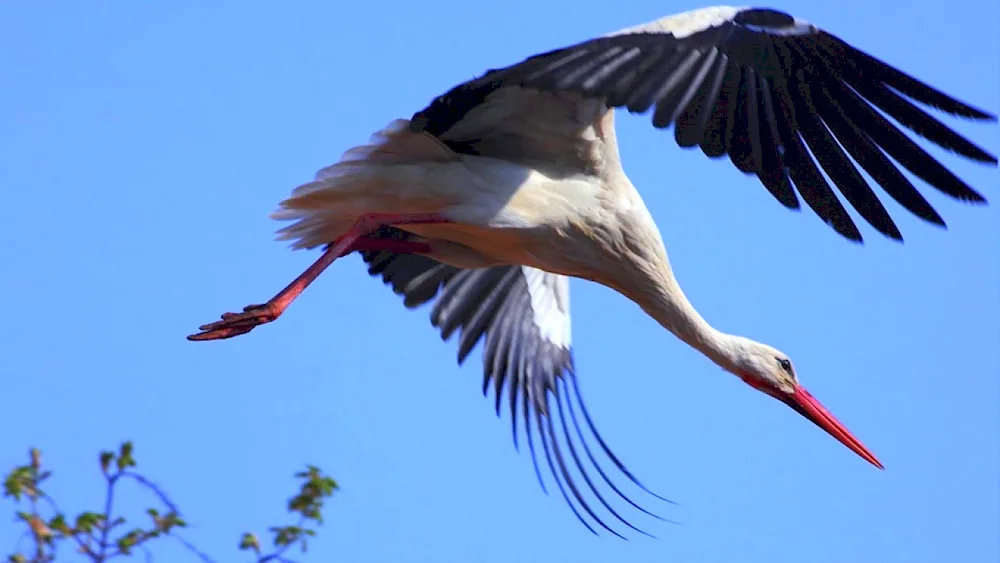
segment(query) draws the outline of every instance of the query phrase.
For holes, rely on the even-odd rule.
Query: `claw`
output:
[[[190,335],[186,338],[191,341],[225,339],[247,333],[257,326],[271,322],[277,319],[279,314],[274,307],[268,304],[250,305],[244,308],[244,313],[235,313],[227,312],[222,315],[222,320],[200,326],[201,333]]]
[[[249,327],[234,327],[219,329],[191,335],[186,338],[190,341],[202,341],[209,340],[226,339],[241,335],[250,332],[255,326],[251,326]]]

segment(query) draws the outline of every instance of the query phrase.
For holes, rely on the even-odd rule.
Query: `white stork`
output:
[[[691,11],[541,54],[454,87],[408,120],[397,120],[293,191],[272,217],[295,222],[278,231],[297,248],[327,247],[321,259],[271,300],[203,326],[190,340],[228,339],[278,318],[295,297],[335,259],[354,251],[412,308],[437,298],[430,319],[445,340],[459,330],[458,363],[483,339],[484,391],[493,382],[499,415],[505,381],[516,442],[519,407],[534,460],[531,424],[535,423],[552,475],[573,512],[593,532],[577,504],[598,524],[618,535],[592,508],[570,474],[566,451],[590,490],[610,513],[635,530],[601,495],[584,456],[616,493],[645,513],[613,484],[584,438],[584,426],[596,437],[599,448],[630,480],[639,484],[599,436],[582,403],[572,363],[568,276],[592,280],[622,293],[675,335],[754,388],[781,400],[880,469],[880,461],[801,386],[789,357],[773,347],[715,329],[700,316],[675,281],[657,225],[621,166],[614,125],[614,107],[640,114],[651,109],[654,128],[674,127],[675,142],[682,147],[699,146],[708,157],[728,156],[739,171],[754,175],[783,206],[798,210],[800,198],[842,236],[861,243],[862,235],[831,187],[831,183],[868,223],[889,238],[901,240],[901,234],[856,164],[902,206],[924,220],[944,226],[943,220],[889,157],[931,186],[959,200],[982,203],[986,200],[906,136],[886,115],[937,145],[974,160],[995,165],[998,160],[915,105],[911,99],[956,116],[995,121],[996,117],[959,101],[802,20],[774,10],[720,6]],[[561,429],[552,423],[558,411]]]

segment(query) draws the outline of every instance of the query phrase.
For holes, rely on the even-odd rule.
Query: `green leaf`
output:
[[[48,524],[50,528],[59,532],[64,535],[68,535],[70,531],[68,524],[64,515],[62,514],[58,514],[50,520]]]
[[[19,501],[22,494],[22,480],[19,475],[19,468],[16,468],[4,478],[4,497],[13,497],[15,501]]]
[[[117,462],[117,466],[120,472],[129,467],[134,467],[136,463],[133,456],[134,446],[131,441],[125,441],[121,445]]]
[[[104,520],[104,515],[92,512],[84,512],[76,517],[75,527],[78,531],[89,534]]]
[[[241,538],[239,545],[239,550],[252,550],[259,555],[260,552],[260,546],[258,538],[255,534],[247,532]]]
[[[99,456],[100,466],[103,473],[107,476],[110,466],[111,462],[114,461],[115,456],[113,452],[109,451],[102,451]]]
[[[37,473],[31,466],[18,466],[7,475],[4,481],[4,496],[14,497],[15,501],[20,501],[22,494],[33,498],[37,493]]]
[[[331,496],[335,490],[337,490],[339,487],[337,483],[333,478],[327,477],[323,477],[318,480],[318,484],[320,488],[322,496]]]
[[[160,518],[154,520],[157,522],[158,528],[162,531],[169,533],[170,530],[175,527],[186,527],[186,522],[179,517],[176,512],[170,512]]]
[[[116,543],[119,551],[127,556],[131,553],[131,549],[137,545],[138,533],[134,530],[118,539]]]
[[[289,545],[295,542],[299,537],[301,533],[301,529],[297,526],[285,526],[283,527],[273,527],[269,529],[275,534],[273,542],[275,546],[281,547]]]

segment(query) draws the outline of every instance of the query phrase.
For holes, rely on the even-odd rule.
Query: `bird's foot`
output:
[[[226,339],[247,333],[257,326],[271,322],[277,319],[281,313],[272,303],[248,305],[242,313],[225,313],[221,316],[222,320],[200,326],[200,333],[188,336],[188,340],[195,341]]]

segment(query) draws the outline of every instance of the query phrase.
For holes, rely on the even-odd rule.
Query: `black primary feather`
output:
[[[675,127],[675,141],[682,147],[698,146],[710,158],[728,155],[738,170],[755,176],[784,207],[799,208],[797,192],[824,222],[849,239],[861,242],[863,236],[834,191],[833,186],[866,222],[891,239],[902,240],[901,233],[856,164],[902,206],[924,220],[944,227],[944,221],[889,158],[946,195],[968,202],[985,202],[984,198],[908,137],[881,112],[936,145],[973,160],[997,165],[997,158],[917,107],[916,101],[960,117],[996,121],[996,116],[964,103],[862,51],[827,32],[771,9],[749,9],[737,12],[728,20],[678,37],[670,33],[638,31],[593,39],[538,55],[457,86],[414,115],[411,127],[441,136],[498,88],[510,87],[572,91],[636,113],[651,111],[654,128]],[[444,140],[459,151],[470,150],[472,140]]]
[[[483,395],[494,385],[497,415],[501,412],[503,388],[506,382],[514,443],[517,447],[518,406],[521,402],[524,428],[536,473],[542,488],[548,493],[537,458],[545,459],[560,491],[576,515],[587,528],[596,533],[592,522],[616,535],[622,536],[602,519],[588,498],[591,494],[608,514],[628,527],[645,535],[649,534],[635,526],[616,510],[600,490],[604,486],[630,506],[649,516],[663,520],[631,499],[612,479],[598,460],[595,451],[600,451],[626,478],[645,492],[663,501],[670,502],[644,487],[612,451],[596,428],[586,408],[576,380],[571,351],[544,338],[535,323],[528,281],[521,266],[501,266],[471,270],[460,269],[421,255],[397,254],[386,251],[360,251],[371,276],[378,276],[400,296],[408,309],[434,301],[430,318],[444,340],[458,332],[458,363],[463,364],[477,343],[483,342]],[[405,240],[412,235],[395,227],[384,227],[369,236]],[[542,450],[536,453],[534,437],[538,438]],[[586,424],[581,426],[576,412],[581,413]],[[586,488],[576,484],[581,478]]]

